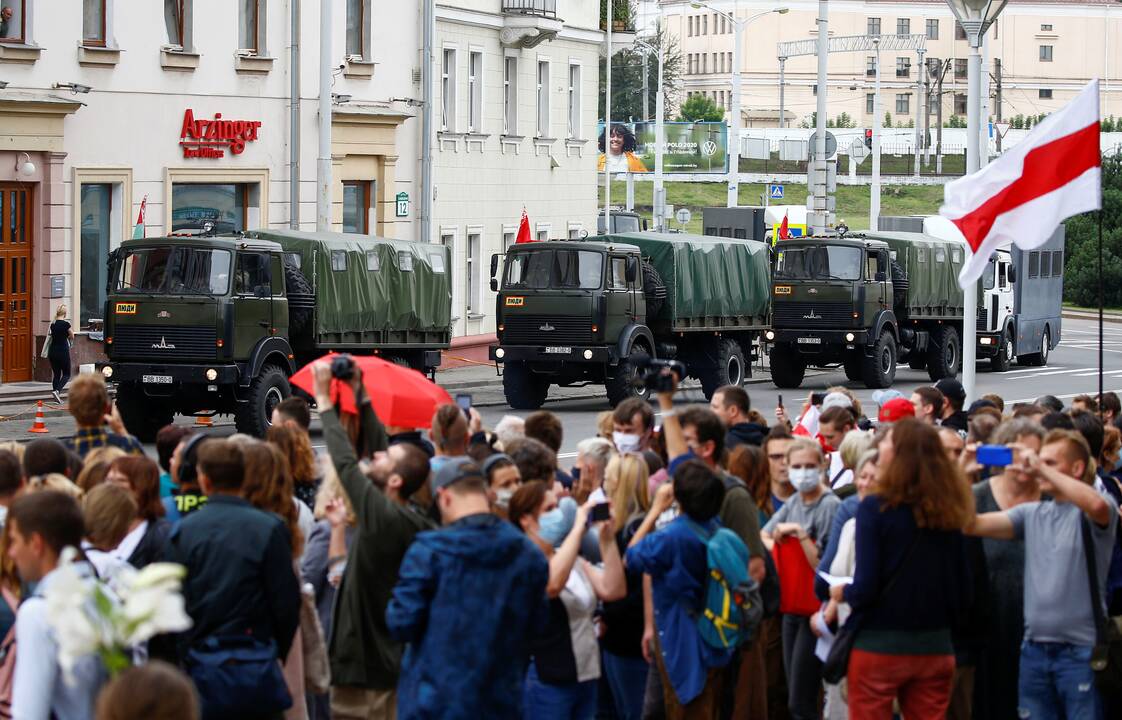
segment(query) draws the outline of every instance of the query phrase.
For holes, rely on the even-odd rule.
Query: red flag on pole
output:
[[[790,237],[789,232],[788,216],[786,212],[785,215],[779,228],[777,237],[781,240],[787,239]]]
[[[147,193],[142,200],[140,206],[136,224],[134,225],[133,239],[143,239],[145,236],[145,223],[146,211]]]
[[[523,208],[522,214],[516,238],[516,244],[520,244],[534,242],[534,239],[531,234],[529,219],[526,209]]]

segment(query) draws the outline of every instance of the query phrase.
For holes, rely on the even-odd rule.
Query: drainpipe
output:
[[[301,133],[300,110],[300,64],[299,60],[300,16],[300,0],[289,0],[290,16],[290,128],[289,148],[290,190],[289,196],[290,210],[289,228],[299,230],[300,166]]]
[[[331,156],[332,90],[332,0],[320,0],[320,43],[318,120],[317,195],[317,208],[316,227],[317,231],[329,231],[331,227],[331,200],[332,178]]]
[[[434,190],[433,181],[433,130],[434,108],[433,57],[435,34],[435,0],[424,0],[422,36],[423,46],[421,63],[422,67],[422,90],[423,96],[421,140],[421,188],[419,228],[419,241],[427,243],[432,241],[432,210]]]

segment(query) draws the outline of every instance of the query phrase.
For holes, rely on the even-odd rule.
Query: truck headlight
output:
[[[589,349],[586,349],[583,353],[583,357],[587,360],[591,360],[593,357],[593,351]]]
[[[765,336],[766,340],[771,341],[775,340],[775,335],[774,331],[770,330],[766,331]]]
[[[496,359],[503,359],[505,356],[505,350],[502,348],[498,348],[495,352]]]
[[[987,346],[992,345],[993,339],[989,337],[983,337],[979,339],[980,344]]]
[[[216,380],[218,376],[218,371],[213,368],[208,368],[205,372],[205,376],[208,381],[212,382]]]
[[[855,338],[855,337],[854,333],[846,333],[845,338],[846,342],[854,342]]]
[[[105,379],[110,379],[113,375],[113,368],[107,365],[102,368],[102,373]]]

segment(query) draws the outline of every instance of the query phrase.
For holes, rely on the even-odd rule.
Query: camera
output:
[[[674,384],[674,378],[663,372],[667,369],[676,376],[679,383],[686,378],[686,368],[682,361],[659,359],[646,356],[639,358],[636,364],[638,370],[643,371],[643,387],[655,393],[672,392]]]
[[[340,354],[332,359],[331,366],[331,373],[334,378],[339,380],[349,382],[354,378],[355,364],[353,358],[350,354]]]

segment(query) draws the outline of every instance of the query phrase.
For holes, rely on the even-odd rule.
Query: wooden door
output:
[[[26,186],[0,185],[0,335],[3,339],[3,382],[30,381],[32,376],[33,342],[31,315],[32,311],[32,220],[31,191]]]

